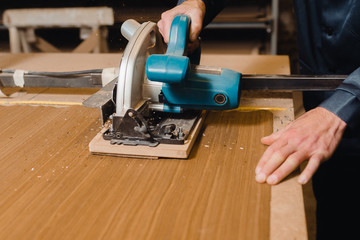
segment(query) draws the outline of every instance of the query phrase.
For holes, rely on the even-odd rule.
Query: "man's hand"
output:
[[[321,162],[325,161],[331,157],[342,137],[344,131],[346,127],[346,123],[333,113],[321,107],[317,107],[302,116],[281,130],[261,139],[261,142],[269,146],[261,158],[256,168],[256,181],[260,183],[266,182],[272,185],[277,184],[299,166],[304,161],[308,160],[307,165],[298,178],[299,184],[306,184],[318,168]]]
[[[202,29],[202,25],[205,14],[205,4],[200,0],[187,0],[181,4],[167,11],[162,13],[161,20],[157,23],[159,30],[163,37],[165,42],[168,43],[169,39],[170,29],[172,21],[176,15],[188,15],[191,20],[190,32],[189,37],[190,44],[189,48],[195,49],[199,44],[198,37]],[[192,51],[189,49],[190,53]]]

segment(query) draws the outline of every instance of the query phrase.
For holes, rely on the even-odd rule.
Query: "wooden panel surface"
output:
[[[302,186],[297,183],[296,173],[278,185],[271,187],[270,222],[270,240],[289,239],[307,239],[304,205],[302,193]],[[120,61],[121,54],[68,54],[64,53],[58,54],[16,54],[0,53],[0,68],[23,69],[37,71],[67,71],[100,68],[117,67]],[[225,54],[221,53],[215,54],[205,54],[202,55],[201,64],[206,65],[224,67],[229,68],[247,74],[290,74],[288,56],[278,56]],[[269,94],[242,91],[241,108],[245,110],[264,109],[271,110],[274,115],[274,131],[278,130],[294,119],[293,102],[291,93],[285,94]],[[40,92],[32,92],[36,90],[25,89],[27,93],[22,92],[13,94],[11,98],[0,98],[5,101],[22,100],[26,102],[39,101],[69,101],[79,103],[85,99],[86,95],[93,94],[93,92],[85,92],[79,93],[69,89],[47,89]],[[86,134],[87,138],[90,139],[100,130],[100,123],[91,131],[94,135]],[[19,172],[13,171],[5,175],[13,180],[12,174],[19,178]],[[0,174],[7,171],[5,167],[0,165]],[[3,135],[0,135],[1,143],[8,142],[3,140]],[[12,119],[0,119],[11,123]],[[23,162],[17,165],[17,167],[23,167]],[[11,128],[15,135],[19,132]],[[257,162],[258,158],[254,156],[253,161]],[[27,179],[22,177],[18,183]],[[8,147],[13,148],[14,145],[7,145]],[[6,150],[17,152],[13,149]],[[1,184],[8,183],[4,180]],[[38,129],[34,125],[33,129]],[[97,117],[96,112],[93,116]],[[29,123],[28,128],[32,125]],[[16,155],[18,159],[20,155]]]
[[[257,184],[254,180],[254,168],[264,149],[259,140],[272,131],[272,114],[265,111],[247,113],[239,112],[212,112],[208,115],[204,128],[188,160],[176,160],[170,159],[152,160],[130,159],[91,155],[88,150],[88,143],[99,130],[100,124],[97,110],[80,107],[46,107],[13,106],[0,108],[0,239],[195,239],[269,239],[270,189],[269,185]]]

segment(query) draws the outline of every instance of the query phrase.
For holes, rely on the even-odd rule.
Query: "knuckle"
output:
[[[319,165],[321,161],[323,158],[321,157],[317,157],[315,158],[311,158],[310,160],[313,164],[318,165]]]
[[[198,32],[201,31],[202,26],[200,25],[202,24],[194,23],[192,26],[194,32]]]
[[[301,139],[297,137],[290,137],[288,141],[288,144],[291,145],[297,146],[301,143]]]
[[[320,163],[321,162],[324,160],[327,160],[330,156],[330,155],[328,151],[318,150],[316,153],[315,157],[313,157],[313,160]]]
[[[305,137],[299,134],[290,134],[286,137],[288,137],[288,144],[294,146],[298,147],[307,142]]]
[[[166,11],[161,14],[161,19],[166,19],[168,16],[168,11]]]
[[[293,168],[294,168],[300,165],[301,163],[301,162],[300,158],[294,157],[295,156],[291,156],[287,159],[287,163]]]
[[[320,151],[322,154],[325,153],[329,152],[331,147],[327,142],[320,142],[319,147]]]
[[[194,10],[195,11],[200,11],[201,8],[205,6],[205,4],[201,1],[194,1],[193,3],[192,1],[192,6],[191,6]]]
[[[284,149],[279,149],[278,151],[277,149],[274,153],[274,155],[278,158],[282,158],[283,159],[287,157],[287,155]]]
[[[267,153],[273,155],[274,154],[276,150],[274,146],[272,145],[268,146],[268,147],[266,151]]]
[[[277,180],[276,182],[278,182],[282,180],[286,174],[284,170],[282,169],[278,169],[271,175],[275,176],[276,181]]]
[[[299,134],[298,133],[298,129],[296,128],[290,128],[292,127],[288,128],[286,131],[286,134],[289,136],[298,136]]]

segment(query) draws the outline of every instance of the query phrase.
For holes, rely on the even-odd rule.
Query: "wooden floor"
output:
[[[100,129],[98,110],[78,106],[66,107],[2,106],[0,110],[0,239],[195,239],[269,239],[270,201],[270,186],[254,182],[254,168],[264,149],[259,140],[263,136],[272,132],[272,113],[265,111],[247,113],[241,112],[213,112],[208,115],[205,126],[188,160],[159,159],[153,160],[129,159],[91,155],[88,150],[88,143]]]

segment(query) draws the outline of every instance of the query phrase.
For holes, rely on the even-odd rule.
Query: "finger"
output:
[[[159,20],[157,23],[157,24],[159,31],[163,37],[165,41],[164,33],[163,28],[164,30],[164,21],[163,20]]]
[[[157,23],[159,31],[163,38],[165,43],[168,43],[169,37],[169,30],[166,30],[166,26],[164,25],[166,25],[165,21],[161,20]]]
[[[167,43],[168,45],[169,41],[170,33],[170,29],[171,25],[170,25],[166,22],[164,25],[163,30],[163,34],[164,32],[163,36],[165,43]]]
[[[274,136],[273,135],[272,133],[271,135],[263,137],[262,139],[261,137],[261,143],[265,145],[269,145],[268,146],[272,144],[275,140]]]
[[[171,26],[171,24],[173,20],[176,15],[173,11],[167,11],[161,14],[161,19],[157,24],[159,28],[160,33],[161,33],[164,39],[165,43],[168,43],[169,39],[170,30]]]
[[[258,174],[262,169],[265,164],[271,157],[275,152],[287,145],[287,142],[282,140],[280,140],[276,142],[269,146],[260,159],[255,170],[255,173]]]
[[[198,38],[196,41],[188,44],[188,53],[192,53],[200,46],[200,42]]]
[[[319,153],[315,154],[309,159],[309,161],[305,168],[300,175],[298,179],[298,182],[301,184],[306,184],[315,173],[319,167],[321,162],[324,160],[324,155]]]
[[[282,134],[284,131],[284,129],[283,129],[276,132],[271,134],[271,135],[263,137],[261,140],[261,143],[266,145],[270,145],[278,139],[279,139]]]
[[[260,182],[261,183],[265,182],[270,174],[271,174],[287,159],[289,155],[293,153],[296,150],[292,147],[294,146],[287,145],[283,147],[274,152],[270,157],[268,161],[265,160],[260,166],[260,170],[256,176],[256,181]]]
[[[202,29],[202,18],[201,18],[197,15],[193,16],[191,16],[192,22],[191,20],[190,31],[189,38],[190,42],[194,42],[197,41],[199,36]]]
[[[287,159],[267,178],[267,183],[271,185],[274,185],[278,183],[282,180],[297,168],[302,162],[306,160],[308,156],[307,157],[306,152],[302,151],[297,151],[287,157]]]

